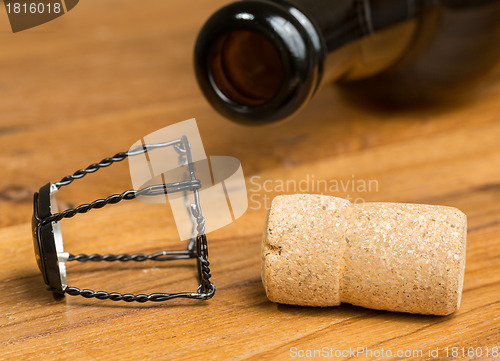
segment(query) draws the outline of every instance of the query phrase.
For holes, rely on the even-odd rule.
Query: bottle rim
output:
[[[314,94],[321,81],[326,53],[323,39],[313,22],[302,12],[289,4],[258,0],[247,0],[229,4],[217,11],[205,24],[200,32],[195,46],[194,59],[196,76],[201,89],[207,99],[218,112],[234,121],[246,124],[263,124],[277,121],[290,117],[302,108]],[[227,55],[239,54],[242,68],[251,63],[253,58],[260,59],[264,64],[259,64],[260,69],[269,65],[269,69],[265,69],[258,79],[245,78],[246,74],[224,74],[225,71],[236,63],[235,58],[223,59]],[[254,74],[254,68],[249,68],[248,74]],[[267,50],[271,45],[275,52]],[[242,35],[233,40],[235,34]],[[228,42],[233,48],[228,49]],[[282,79],[279,83],[280,71]]]

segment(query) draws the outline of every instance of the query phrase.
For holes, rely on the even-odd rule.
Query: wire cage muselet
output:
[[[80,295],[86,298],[109,299],[115,301],[135,302],[164,301],[176,298],[187,298],[204,300],[209,299],[214,295],[215,287],[210,281],[211,276],[209,267],[207,239],[205,233],[205,221],[200,204],[199,191],[202,184],[196,176],[194,163],[192,159],[191,148],[188,139],[185,135],[177,139],[162,143],[144,144],[102,160],[63,178],[59,182],[45,184],[34,196],[34,209],[32,221],[33,238],[36,260],[45,282],[53,293],[55,298],[60,299],[66,294],[74,296]],[[162,251],[151,254],[94,254],[90,255],[82,254],[74,255],[65,251],[63,245],[60,221],[67,218],[125,200],[131,200],[143,196],[163,195],[177,192],[183,193],[186,209],[189,214],[192,224],[191,236],[186,249],[174,251]],[[161,262],[186,259],[196,259],[199,286],[195,292],[136,294],[97,291],[69,286],[66,281],[66,263],[71,261],[86,262],[114,261],[127,262],[142,262],[148,260]],[[170,147],[178,154],[179,167],[185,168],[184,179],[175,182],[150,185],[137,190],[130,190],[72,208],[59,212],[55,196],[59,189],[88,174],[115,163],[156,149]],[[194,202],[187,197],[190,192]]]

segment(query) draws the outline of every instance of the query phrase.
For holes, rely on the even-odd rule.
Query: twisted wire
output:
[[[166,184],[149,186],[137,191],[135,190],[128,190],[120,194],[115,194],[103,199],[99,199],[94,201],[89,204],[83,204],[52,215],[43,219],[41,224],[46,224],[52,222],[57,222],[65,218],[69,218],[73,217],[77,214],[86,213],[93,209],[98,209],[110,204],[115,204],[123,200],[131,200],[143,195],[155,195],[160,193],[163,194],[185,190],[196,190],[202,187],[199,180],[195,179],[196,180]]]
[[[114,163],[122,161],[129,156],[145,152],[150,148],[173,145],[179,156],[179,163],[189,167],[188,179],[182,182],[168,184],[161,186],[150,186],[137,191],[130,190],[101,199],[66,210],[43,219],[41,223],[46,224],[52,222],[58,222],[65,218],[69,218],[81,213],[86,213],[91,210],[101,208],[108,204],[115,204],[121,201],[134,199],[141,195],[155,195],[161,193],[184,191],[185,198],[187,190],[193,191],[195,196],[195,204],[191,204],[191,213],[196,222],[196,229],[198,233],[196,240],[196,251],[191,241],[187,251],[158,252],[150,255],[142,254],[121,254],[117,255],[109,254],[104,255],[96,254],[69,255],[68,261],[88,262],[87,261],[97,262],[101,261],[112,262],[116,261],[125,262],[129,261],[142,262],[147,260],[162,261],[193,258],[197,259],[199,281],[200,285],[196,293],[179,293],[125,294],[114,292],[96,291],[67,286],[62,290],[62,294],[87,298],[108,299],[114,301],[137,302],[141,303],[149,301],[154,302],[159,302],[177,298],[188,298],[205,300],[211,298],[215,292],[215,287],[210,281],[211,277],[208,258],[207,240],[205,234],[205,221],[201,211],[198,191],[201,187],[201,182],[195,177],[190,151],[190,146],[186,136],[180,139],[160,144],[139,146],[127,152],[120,152],[111,157],[102,160],[63,178],[54,185],[58,188],[68,185],[77,179],[83,178],[87,174],[95,172],[101,168],[108,167]],[[61,290],[54,290],[56,294],[61,294]]]
[[[199,261],[201,270],[200,291],[204,293],[211,289],[215,289],[215,286],[210,282],[211,274],[210,275],[209,261],[206,259],[200,259]]]
[[[123,294],[116,292],[95,291],[88,289],[80,289],[76,287],[71,287],[67,286],[63,291],[65,293],[72,296],[81,296],[85,298],[96,298],[102,300],[108,299],[114,301],[136,302],[143,303],[148,301],[155,302],[161,302],[176,298],[188,298],[204,300],[211,298],[214,295],[215,287],[210,288],[207,292],[203,293],[171,293],[173,294],[165,293],[141,294],[133,295],[135,294]]]
[[[205,219],[202,214],[199,205],[198,206],[199,203],[195,205],[191,205],[191,207],[192,213],[196,220],[197,227],[196,227],[198,234],[199,235],[203,235],[204,237],[205,231]]]
[[[195,241],[194,232],[196,225],[195,220],[191,212],[191,207],[188,195],[186,191],[183,192],[184,204],[191,223],[191,237],[188,244],[188,250],[194,253],[195,245]],[[187,151],[190,146],[187,138],[182,137],[180,142],[175,145],[174,149],[178,155],[178,161],[179,165],[186,165],[187,159]],[[185,181],[190,179],[190,173],[185,173],[183,177]]]
[[[83,178],[86,174],[93,173],[102,168],[108,167],[114,163],[122,161],[128,157],[144,153],[151,149],[167,147],[168,146],[174,146],[177,152],[186,152],[186,150],[180,148],[181,139],[177,139],[169,142],[160,143],[154,144],[148,144],[140,145],[125,152],[120,152],[111,157],[104,158],[104,159],[97,163],[93,163],[86,168],[78,170],[71,175],[66,176],[59,181],[55,183],[56,187],[59,189],[60,187],[68,185],[74,181],[74,180]]]
[[[208,260],[208,251],[207,240],[205,234],[197,236],[198,272],[199,273],[200,289],[201,292],[206,292],[210,289],[215,287],[210,281],[211,275],[209,266],[210,264]]]
[[[76,255],[70,254],[67,261],[72,261],[85,262],[89,261],[94,262],[99,262],[103,261],[108,262],[113,262],[117,261],[124,262],[132,261],[135,262],[143,262],[148,260],[157,261],[165,261],[177,259],[187,259],[195,257],[193,254],[187,251],[165,251],[148,255],[140,253],[131,255],[127,254],[121,254],[117,255],[111,254],[102,255],[98,254],[93,254],[89,255],[85,254],[80,254]]]
[[[57,213],[43,219],[41,224],[46,224],[52,222],[57,222],[65,218],[71,218],[77,214],[86,213],[92,209],[96,209],[101,208],[108,204],[115,204],[123,200],[129,200],[137,198],[137,191],[133,190],[128,190],[120,194],[115,194],[108,197],[104,199],[99,199],[94,201],[89,204],[84,204],[80,205],[75,208],[71,208],[59,213]]]
[[[86,175],[90,173],[94,173],[101,168],[108,167],[114,163],[122,161],[128,157],[128,152],[120,152],[111,157],[105,158],[98,163],[94,163],[90,165],[86,168],[78,170],[71,175],[66,176],[56,183],[55,184],[57,188],[68,185],[74,181],[74,180],[82,178]]]

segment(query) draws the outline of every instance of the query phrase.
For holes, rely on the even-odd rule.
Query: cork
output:
[[[266,220],[262,243],[262,281],[268,298],[273,302],[307,306],[334,306],[345,303],[374,309],[432,315],[448,315],[459,309],[464,277],[467,226],[465,214],[453,207],[397,203],[373,203],[353,204],[347,200],[335,197],[316,195],[286,195],[274,198]]]

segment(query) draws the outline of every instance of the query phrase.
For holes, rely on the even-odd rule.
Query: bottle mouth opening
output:
[[[256,107],[269,102],[277,95],[282,87],[285,76],[285,65],[276,46],[266,37],[257,31],[245,30],[236,30],[225,33],[216,40],[209,54],[209,67],[211,78],[214,84],[229,100],[243,106]]]

